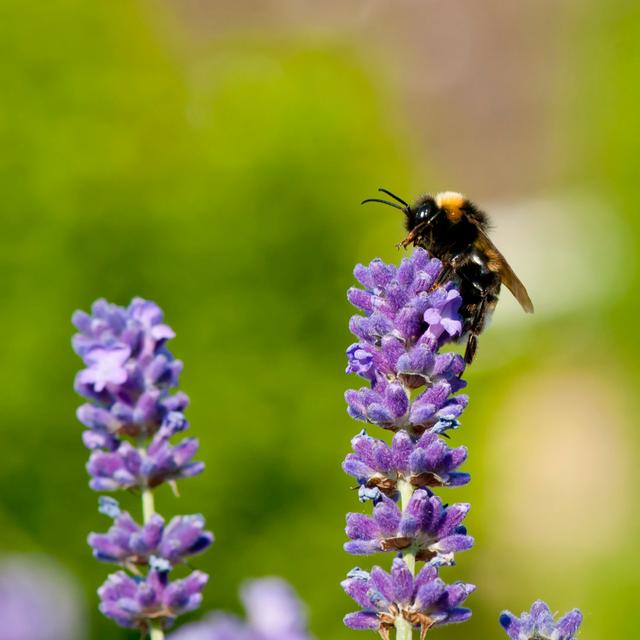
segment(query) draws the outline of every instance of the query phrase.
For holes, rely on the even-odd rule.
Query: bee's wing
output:
[[[534,307],[532,302],[524,285],[516,275],[504,257],[484,232],[485,231],[479,230],[479,236],[476,242],[478,246],[489,258],[489,268],[494,271],[500,274],[502,281],[527,313],[533,313]]]

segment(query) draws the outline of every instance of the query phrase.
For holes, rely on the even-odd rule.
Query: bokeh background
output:
[[[80,363],[69,348],[71,312],[102,296],[124,305],[136,294],[158,301],[178,335],[172,351],[186,363],[181,386],[193,399],[188,414],[208,470],[185,484],[179,501],[163,488],[158,507],[165,514],[204,512],[218,542],[195,563],[212,574],[203,609],[238,609],[237,586],[245,577],[278,574],[291,581],[310,608],[312,630],[320,640],[357,637],[340,624],[351,603],[337,584],[356,561],[341,551],[345,511],[362,508],[339,466],[358,427],[345,414],[343,390],[359,383],[344,376],[349,308],[344,298],[354,264],[377,256],[395,261],[402,228],[398,212],[357,204],[383,185],[410,199],[422,191],[461,190],[493,214],[495,240],[529,288],[538,313],[524,316],[506,291],[467,378],[472,401],[453,443],[469,445],[473,483],[450,498],[473,502],[469,525],[478,545],[444,576],[478,583],[470,623],[432,632],[443,640],[502,637],[496,618],[503,607],[519,612],[540,596],[559,612],[578,605],[586,613],[582,639],[632,637],[638,626],[638,367],[638,169],[640,82],[640,5],[635,1],[553,0],[357,0],[111,0],[107,2],[4,0],[0,9],[0,92],[1,304],[0,547],[4,553],[45,553],[77,581],[84,596],[90,640],[137,638],[98,616],[95,591],[111,567],[93,562],[84,539],[109,524],[96,510],[97,496],[88,489],[72,382]]]

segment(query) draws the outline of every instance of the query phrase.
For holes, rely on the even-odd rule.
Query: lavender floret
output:
[[[386,572],[378,566],[374,566],[370,573],[357,569],[353,570],[341,584],[347,594],[356,601],[363,610],[345,615],[344,622],[347,627],[354,629],[378,631],[383,638],[388,639],[390,630],[397,625],[398,619],[405,620],[411,627],[420,629],[422,638],[431,627],[466,621],[472,615],[470,610],[460,606],[471,592],[475,591],[475,585],[459,582],[449,585],[445,584],[437,575],[437,570],[433,565],[425,564],[415,577],[402,559],[397,558],[393,561],[391,573]]]
[[[151,570],[146,578],[132,577],[121,571],[111,575],[97,592],[101,599],[100,608],[101,612],[115,621],[121,626],[129,628],[145,628],[149,620],[157,621],[161,628],[169,626],[178,615],[197,609],[202,600],[202,591],[208,580],[208,576],[201,571],[194,571],[187,578],[170,582],[166,572]]]
[[[529,613],[523,612],[519,618],[507,610],[500,615],[500,623],[512,640],[574,640],[578,629],[582,623],[583,617],[580,609],[573,609],[556,621],[547,604],[540,599],[533,603]]]
[[[371,517],[360,513],[348,513],[346,532],[351,541],[344,545],[345,551],[355,555],[365,555],[380,552],[410,549],[416,559],[426,561],[438,557],[441,564],[451,564],[453,560],[453,553],[466,550],[473,546],[473,537],[466,535],[466,529],[460,524],[470,509],[470,505],[461,503],[445,507],[437,496],[431,495],[424,488],[414,492],[402,511],[393,500],[385,496],[376,504]]]
[[[185,562],[186,559],[203,551],[213,542],[213,533],[204,530],[204,518],[199,514],[187,516],[176,516],[166,525],[163,517],[154,513],[142,527],[127,512],[119,512],[115,514],[113,524],[106,534],[90,533],[88,541],[93,550],[94,556],[98,560],[120,564],[127,567],[148,564],[151,556],[159,556],[172,565]]]
[[[97,450],[92,453],[87,464],[87,470],[91,476],[90,487],[97,491],[111,491],[134,488],[155,487],[165,482],[191,477],[201,473],[204,468],[204,463],[191,460],[198,450],[198,440],[194,438],[185,438],[176,445],[172,445],[165,439],[161,439],[156,435],[146,450],[139,450],[127,441],[118,442],[116,450],[110,451]]]
[[[415,443],[405,430],[395,433],[390,447],[385,441],[370,436],[363,430],[351,440],[354,453],[348,454],[343,463],[343,470],[358,480],[361,498],[367,498],[370,490],[376,488],[387,496],[397,498],[397,483],[401,479],[415,487],[451,487],[464,485],[470,481],[470,475],[456,470],[465,462],[467,455],[466,447],[451,448],[446,444],[433,431],[425,432]]]
[[[409,390],[400,379],[390,380],[386,377],[378,377],[371,388],[364,387],[357,390],[348,390],[345,394],[349,414],[352,418],[394,431],[402,429],[413,435],[419,435],[428,430],[432,430],[442,421],[456,421],[469,402],[466,395],[451,396],[463,385],[458,381],[453,383],[435,377],[435,384],[426,388],[410,403]]]

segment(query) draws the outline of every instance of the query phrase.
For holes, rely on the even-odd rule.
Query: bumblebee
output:
[[[460,311],[463,321],[462,339],[467,338],[464,359],[469,364],[473,361],[477,347],[478,337],[485,327],[495,308],[503,282],[527,313],[533,313],[534,308],[526,289],[506,260],[487,236],[489,223],[487,215],[460,193],[450,192],[421,196],[412,206],[386,189],[378,189],[392,198],[397,202],[373,198],[364,200],[362,204],[369,202],[378,202],[400,209],[405,215],[405,224],[408,234],[398,245],[405,248],[412,245],[421,247],[443,262],[443,269],[433,287],[441,286],[452,279],[459,289],[462,299]]]

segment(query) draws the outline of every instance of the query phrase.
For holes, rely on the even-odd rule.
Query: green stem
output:
[[[396,640],[412,640],[413,628],[410,622],[400,616],[395,620],[396,636]],[[403,512],[406,509],[415,489],[410,483],[404,480],[399,480],[397,486],[400,493],[401,501],[401,508]],[[402,556],[412,575],[415,575],[415,565],[416,561],[414,548],[410,547],[404,550]]]
[[[162,628],[160,622],[156,621],[151,621],[149,627],[149,632],[150,640],[164,640],[165,636]]]
[[[144,524],[148,523],[150,519],[155,513],[155,504],[153,490],[149,488],[145,488],[142,492],[142,502],[143,518]]]
[[[412,636],[413,630],[412,625],[406,619],[402,618],[397,618],[395,623],[396,631],[396,640],[412,640]]]
[[[142,502],[143,520],[144,524],[148,523],[151,518],[155,513],[155,503],[153,490],[147,487],[145,487],[142,492]],[[150,640],[164,640],[165,637],[161,622],[157,620],[149,620],[149,624],[148,628]]]

